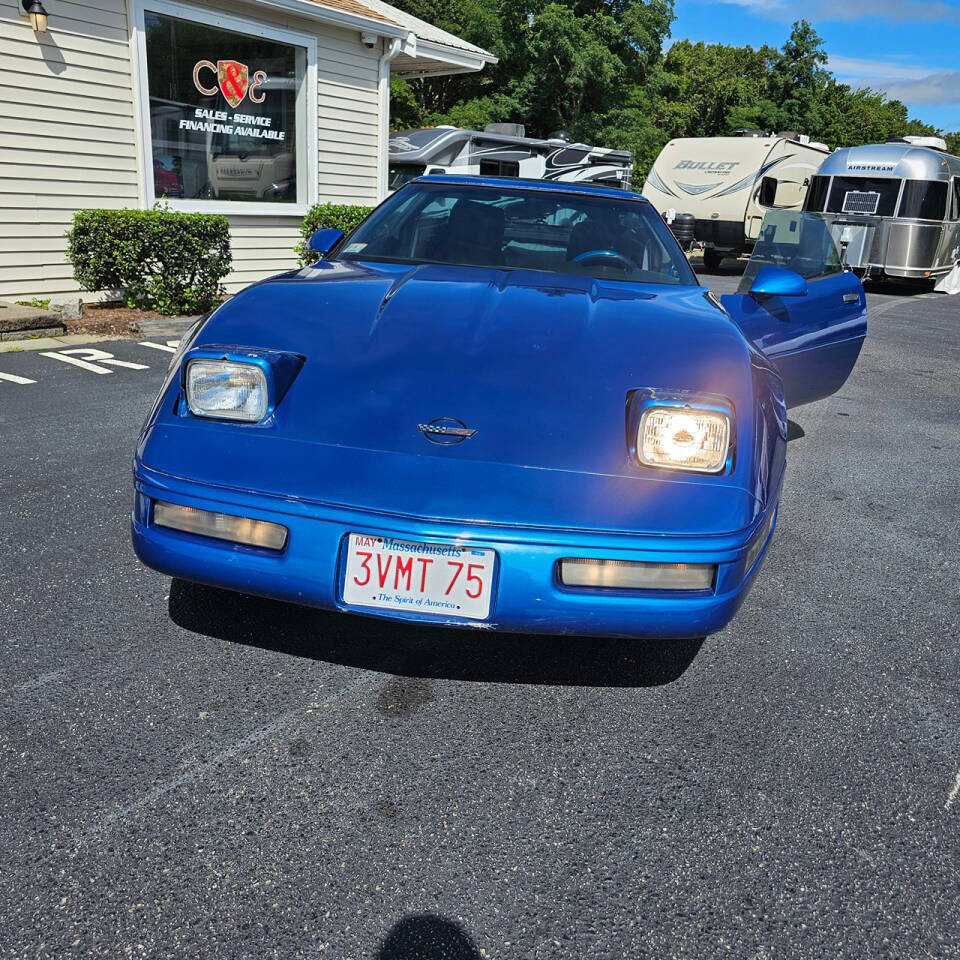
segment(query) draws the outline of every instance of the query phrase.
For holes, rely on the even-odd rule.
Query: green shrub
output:
[[[315,254],[308,250],[307,243],[310,237],[316,230],[328,228],[337,228],[348,234],[372,211],[372,207],[352,205],[342,205],[325,203],[315,205],[308,211],[301,223],[301,241],[296,245],[295,250],[301,264],[306,265],[313,263],[317,258]]]
[[[68,242],[67,258],[74,268],[74,277],[84,290],[121,289],[127,306],[155,310],[164,314],[190,314],[208,311],[223,295],[222,278],[230,271],[231,259],[228,219],[224,216],[176,212],[155,207],[151,210],[83,210],[75,213],[72,227],[66,234]]]

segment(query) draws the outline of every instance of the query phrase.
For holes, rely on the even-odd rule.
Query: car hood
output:
[[[483,498],[502,504],[495,521],[522,515],[549,526],[576,513],[580,525],[636,529],[636,509],[624,511],[609,499],[655,501],[654,490],[677,483],[688,493],[699,484],[708,500],[721,488],[750,487],[745,477],[703,477],[652,470],[634,463],[628,455],[625,408],[629,392],[642,388],[722,394],[734,403],[741,432],[751,429],[752,397],[749,348],[731,319],[706,300],[703,288],[604,282],[587,277],[434,265],[415,266],[332,263],[253,286],[223,306],[200,333],[195,345],[231,345],[291,351],[306,357],[302,369],[268,425],[252,430],[230,424],[189,421],[176,424],[204,432],[208,450],[224,446],[224,457],[266,457],[260,476],[276,493],[372,505],[407,513],[474,517]],[[431,444],[418,427],[440,418],[458,419],[476,434],[454,445]],[[722,509],[725,530],[748,525],[757,507],[747,493],[734,515]]]

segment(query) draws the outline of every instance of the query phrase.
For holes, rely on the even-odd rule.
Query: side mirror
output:
[[[799,297],[807,295],[808,289],[806,281],[800,274],[784,268],[771,265],[766,265],[759,270],[752,283],[749,292],[750,296],[756,299],[763,297]]]
[[[315,231],[310,237],[308,243],[308,250],[317,254],[319,259],[324,256],[343,238],[344,234],[342,230],[335,228],[326,228]]]

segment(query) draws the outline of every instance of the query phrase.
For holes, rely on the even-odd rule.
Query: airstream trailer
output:
[[[947,154],[944,141],[931,137],[908,137],[887,143],[840,149],[825,159],[807,192],[804,209],[823,214],[844,255],[844,262],[863,277],[938,281],[952,272],[960,261],[960,158]]]
[[[633,156],[631,152],[570,142],[565,133],[559,132],[546,139],[526,137],[524,125],[509,123],[488,124],[482,132],[448,126],[402,131],[389,135],[389,190],[394,191],[408,181],[424,174],[444,174],[517,177],[574,182],[586,182],[630,190],[633,171]]]

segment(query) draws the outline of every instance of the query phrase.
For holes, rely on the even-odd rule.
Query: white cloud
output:
[[[868,87],[885,92],[890,98],[898,99],[910,105],[943,105],[960,104],[960,71],[954,70],[931,71],[930,67],[900,62],[890,58],[870,59],[830,55],[828,65],[841,81],[850,83],[853,87]]]
[[[885,59],[868,59],[842,56],[830,54],[828,62],[829,69],[842,78],[866,78],[870,79],[883,78],[887,80],[900,79],[920,79],[930,74],[929,67],[908,65]]]
[[[951,70],[938,72],[919,79],[903,80],[889,84],[886,89],[888,96],[912,105],[918,104],[929,105],[945,105],[960,104],[960,71]]]
[[[812,0],[799,9],[795,3],[789,3],[784,0],[720,0],[726,4],[744,7],[771,19],[790,21],[802,17],[818,22],[835,22],[868,21],[870,17],[901,22],[960,23],[960,6],[938,0],[922,0],[918,2],[899,0],[861,0],[855,3],[838,3],[833,0]]]

